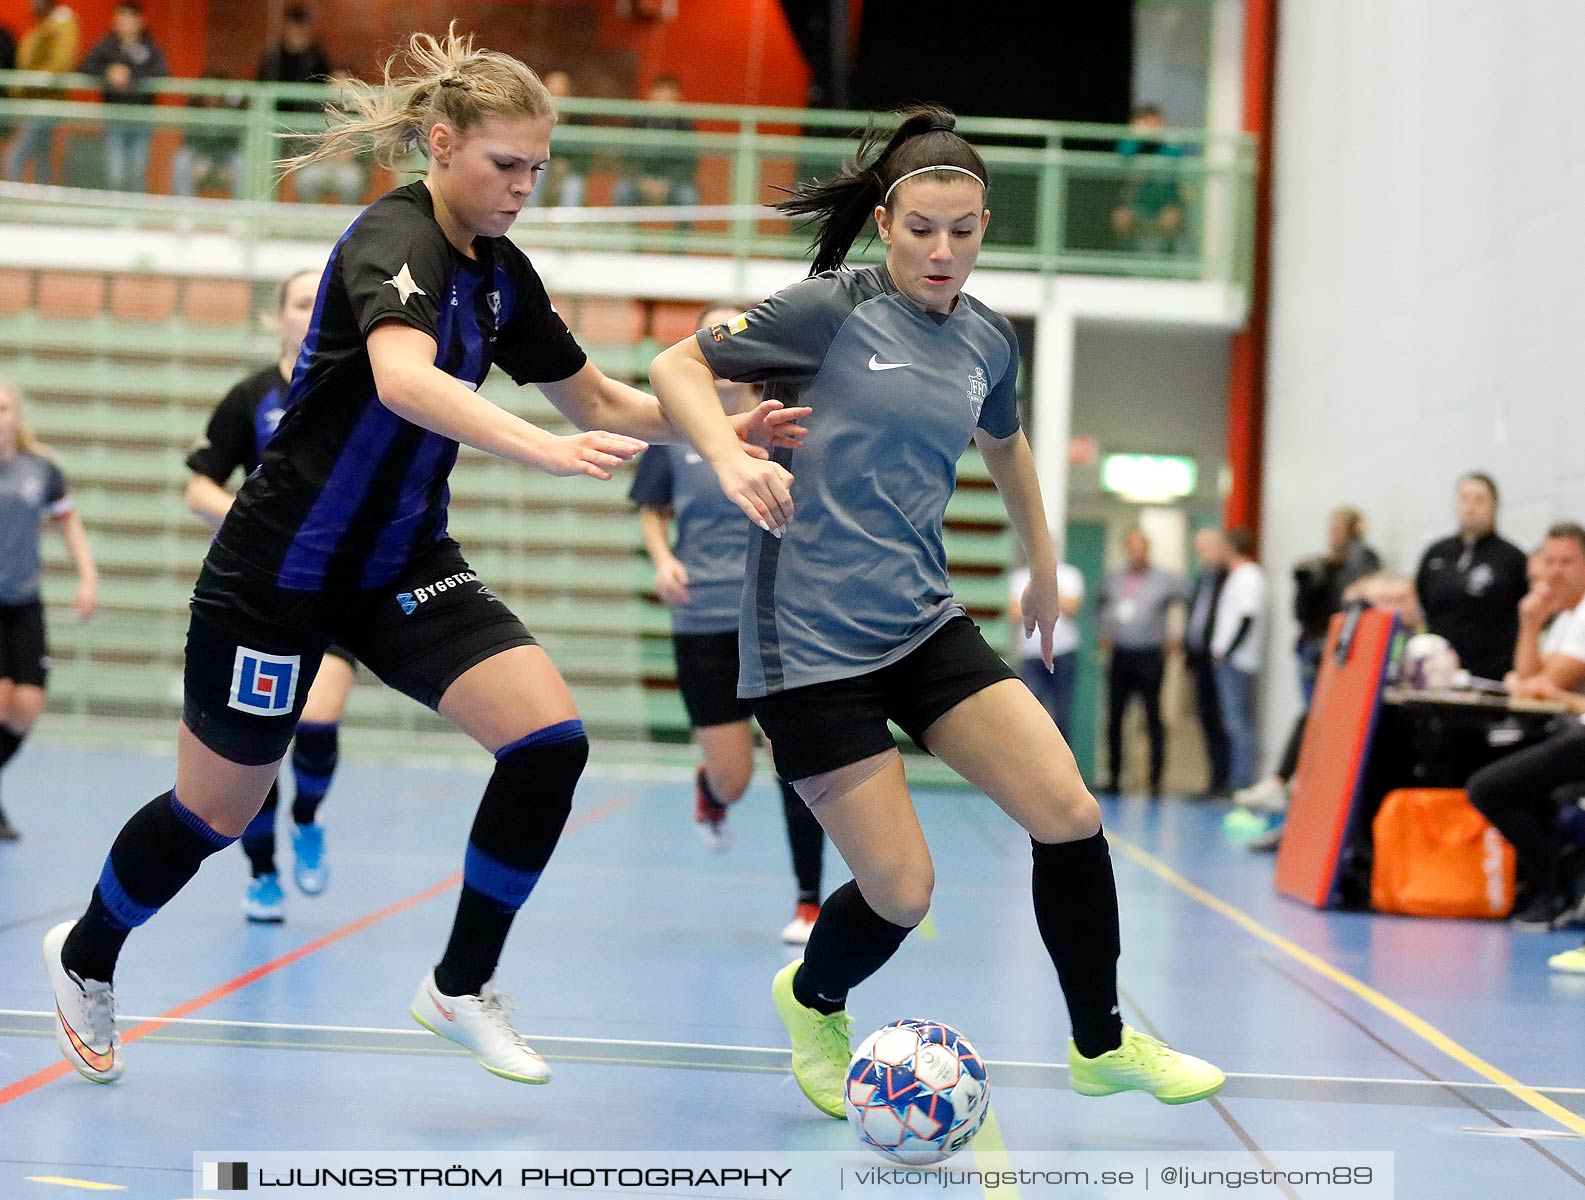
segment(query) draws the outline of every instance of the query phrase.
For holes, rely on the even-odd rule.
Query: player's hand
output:
[[[1024,636],[1029,637],[1038,628],[1040,632],[1041,659],[1048,671],[1054,669],[1053,650],[1054,627],[1060,617],[1059,592],[1055,571],[1032,571],[1030,581],[1023,593],[1020,604]]]
[[[79,586],[73,604],[80,620],[86,621],[92,618],[96,613],[98,604],[97,595],[97,584],[93,581],[82,581]]]
[[[551,438],[540,447],[532,463],[549,474],[562,477],[584,475],[601,480],[611,480],[611,471],[649,448],[643,440],[601,431],[589,431],[584,433]]]
[[[718,481],[725,495],[740,507],[749,518],[767,532],[777,532],[793,517],[794,507],[790,492],[794,477],[777,463],[758,459],[747,453],[732,456],[716,467]]]
[[[688,571],[680,560],[672,558],[656,568],[655,583],[656,590],[661,601],[669,607],[676,607],[687,604],[689,598],[688,589]]]
[[[797,423],[813,411],[808,407],[787,408],[779,400],[764,400],[752,410],[729,418],[735,431],[752,456],[758,458],[769,457],[761,448],[766,444],[778,447],[800,448],[808,430]]]

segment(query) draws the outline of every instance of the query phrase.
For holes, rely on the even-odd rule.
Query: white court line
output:
[[[1485,1081],[1430,1080],[1421,1078],[1370,1077],[1275,1073],[1227,1072],[1228,1078],[1254,1081],[1389,1086],[1431,1089],[1490,1090],[1506,1092],[1505,1086]],[[431,1040],[435,1035],[421,1028],[354,1026],[190,1018],[164,1019],[164,1026],[242,1028],[269,1031],[376,1035]],[[784,1058],[790,1053],[786,1048],[723,1044],[560,1036],[526,1033],[529,1039],[549,1045],[574,1046],[580,1045],[643,1050],[688,1050],[706,1052],[726,1052]],[[987,1066],[1066,1072],[1068,1064],[1022,1060],[987,1060]],[[33,1018],[47,1021],[54,1017],[53,1011],[0,1009],[0,1017],[12,1016]],[[1585,1095],[1585,1087],[1529,1085],[1540,1091],[1558,1095]],[[156,1017],[121,1014],[121,1019],[130,1022],[153,1021]]]

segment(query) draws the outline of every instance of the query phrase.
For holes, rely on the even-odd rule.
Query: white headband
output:
[[[973,179],[984,188],[986,182],[971,170],[955,165],[940,164],[923,167],[909,172],[901,176],[890,185],[883,198],[883,203],[888,202],[891,194],[902,182],[923,174],[940,171],[948,171],[962,173]]]

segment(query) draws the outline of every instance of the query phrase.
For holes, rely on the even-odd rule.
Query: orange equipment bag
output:
[[[1423,916],[1504,918],[1513,907],[1515,884],[1515,853],[1512,846],[1470,802],[1462,789],[1411,788],[1392,791],[1384,799],[1373,824],[1374,849],[1371,884],[1372,907],[1381,912]]]

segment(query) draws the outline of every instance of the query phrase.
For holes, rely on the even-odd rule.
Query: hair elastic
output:
[[[883,203],[888,202],[891,194],[904,181],[930,172],[943,171],[957,172],[968,176],[980,184],[982,188],[986,187],[985,181],[974,172],[966,168],[948,164],[938,164],[924,167],[911,171],[901,176],[886,189],[883,199]]]

